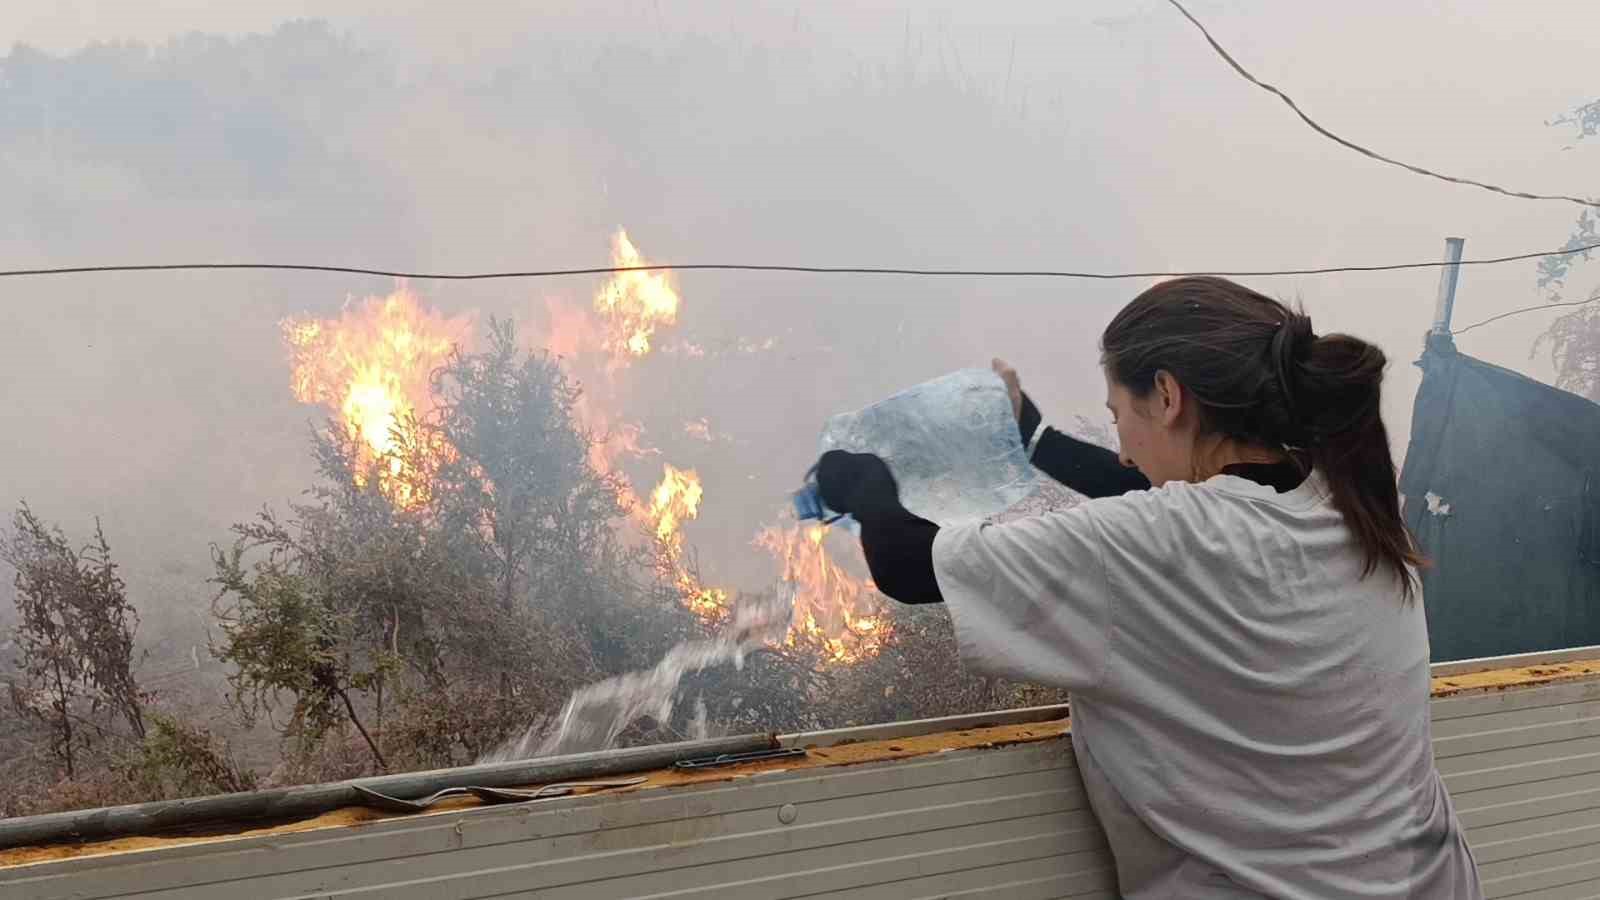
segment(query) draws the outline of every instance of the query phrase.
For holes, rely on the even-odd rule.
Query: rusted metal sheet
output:
[[[97,845],[46,847],[0,854],[0,897],[183,900],[191,898],[467,898],[517,896],[562,900],[663,896],[738,898],[832,897],[865,900],[951,896],[1004,898],[1115,897],[1110,856],[1083,794],[1060,708],[790,736],[778,743],[808,749],[805,756],[709,770],[660,769],[638,787],[529,804],[481,806],[468,799],[446,799],[427,812],[403,816],[347,808],[287,826],[206,837],[131,838]],[[1491,896],[1600,897],[1600,665],[1591,658],[1496,660],[1492,667],[1461,665],[1435,673],[1434,732],[1437,760],[1466,825]]]

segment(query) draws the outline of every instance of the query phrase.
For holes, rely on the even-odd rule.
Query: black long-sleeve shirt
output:
[[[1042,424],[1042,416],[1031,400],[1024,393],[1018,430],[1025,445],[1037,435],[1032,457],[1033,465],[1056,481],[1089,498],[1115,496],[1152,487],[1147,478],[1136,469],[1125,465],[1116,452],[1078,439]]]

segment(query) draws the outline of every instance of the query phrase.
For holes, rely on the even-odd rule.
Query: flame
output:
[[[782,580],[796,587],[795,613],[785,644],[814,646],[831,662],[853,663],[876,655],[892,630],[869,583],[852,577],[829,557],[823,542],[826,528],[764,528],[755,541],[780,559]],[[608,355],[604,377],[613,389],[617,372],[653,352],[658,331],[676,325],[680,299],[665,272],[635,271],[615,273],[595,295],[593,307],[602,322],[602,330],[565,310],[551,307],[552,346],[567,356],[598,348]],[[702,584],[688,562],[682,526],[698,517],[705,496],[698,473],[664,464],[663,475],[645,504],[626,487],[625,503],[655,540],[660,574],[676,588],[686,606],[707,622],[720,622],[730,612],[730,592]],[[587,405],[584,420],[596,432],[607,432],[608,439],[598,444],[590,459],[603,471],[614,473],[627,485],[617,466],[624,456],[638,457],[654,451],[642,447],[638,431]],[[648,265],[623,229],[613,236],[612,261],[616,267]],[[683,339],[659,349],[674,356],[700,360],[708,355],[703,347]],[[708,419],[685,422],[684,433],[703,441],[715,440]],[[770,352],[777,341],[770,337],[757,341],[739,339],[738,353]]]
[[[655,527],[655,535],[658,540],[682,542],[679,527],[684,520],[696,518],[703,491],[698,475],[692,470],[679,470],[669,464],[664,466],[663,478],[652,493],[648,514]]]
[[[613,354],[615,365],[626,365],[629,359],[646,356],[651,351],[651,339],[659,327],[675,324],[680,300],[666,272],[634,270],[614,273],[594,298],[594,308],[606,324],[607,333],[603,347]],[[613,237],[611,260],[614,267],[634,267],[648,265],[622,228]]]
[[[819,651],[828,662],[850,664],[877,656],[894,630],[870,581],[853,577],[828,555],[825,539],[830,530],[825,526],[796,524],[786,527],[770,526],[761,530],[753,543],[771,552],[780,562],[780,579],[795,589],[792,623],[784,644],[793,647],[805,642]]]
[[[403,285],[386,297],[369,297],[359,303],[346,306],[338,318],[288,317],[279,324],[291,356],[291,388],[298,401],[334,409],[352,435],[358,437],[365,451],[357,466],[371,471],[377,461],[384,458],[387,471],[379,473],[394,490],[395,499],[405,505],[416,501],[414,479],[406,477],[405,464],[395,454],[394,429],[405,417],[432,411],[429,375],[446,360],[453,348],[470,337],[472,315],[450,318],[421,307],[415,296]]]
[[[705,622],[718,622],[730,612],[730,594],[725,589],[703,585],[689,563],[681,527],[684,522],[697,518],[704,492],[698,474],[692,470],[680,470],[667,463],[660,481],[651,493],[648,506],[638,506],[639,516],[648,527],[656,543],[657,566],[662,577],[674,586],[686,606]]]
[[[577,401],[574,412],[595,438],[588,459],[595,469],[616,479],[623,505],[633,520],[642,525],[653,542],[659,575],[679,593],[684,604],[705,622],[719,622],[729,613],[731,596],[727,590],[702,584],[688,559],[682,524],[697,518],[704,493],[697,472],[664,465],[662,478],[645,500],[638,495],[622,466],[628,461],[661,454],[659,450],[645,444],[641,427],[617,416],[620,372],[633,362],[653,354],[658,331],[676,325],[680,299],[667,273],[638,270],[614,273],[595,294],[591,310],[583,310],[552,300],[546,302],[548,327],[547,346],[558,355],[581,364],[601,358],[597,381]],[[618,267],[636,267],[648,264],[625,230],[619,228],[612,238],[612,265]]]

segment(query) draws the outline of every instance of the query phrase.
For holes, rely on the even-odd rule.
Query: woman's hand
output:
[[[832,450],[822,455],[817,466],[817,486],[824,504],[833,511],[851,515],[860,521],[875,514],[887,514],[901,509],[896,481],[884,461],[873,454]]]
[[[1014,416],[1020,421],[1022,417],[1023,396],[1018,373],[1003,360],[996,358],[992,360],[992,369],[1002,380],[1005,384],[1011,401]]]

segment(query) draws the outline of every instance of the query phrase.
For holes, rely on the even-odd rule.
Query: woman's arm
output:
[[[934,572],[932,547],[939,530],[938,525],[903,510],[903,516],[891,518],[877,518],[861,523],[861,543],[877,591],[901,602],[909,604],[938,603],[944,601]]]
[[[1090,498],[1118,496],[1129,492],[1150,489],[1150,483],[1138,470],[1124,465],[1116,452],[1074,438],[1042,423],[1042,415],[1029,397],[1023,392],[1019,417],[1019,429],[1024,446],[1031,448],[1030,457],[1034,466],[1058,482]]]
[[[1133,491],[1144,490],[1151,486],[1146,478],[1135,469],[1124,465],[1116,452],[1071,437],[1053,428],[1042,425],[1042,414],[1022,389],[1017,371],[1004,361],[997,358],[992,361],[992,369],[1004,382],[1018,423],[1021,440],[1034,466],[1058,482],[1090,498],[1117,496]]]
[[[932,548],[939,526],[910,512],[899,502],[898,487],[885,463],[875,455],[830,451],[818,462],[817,479],[822,498],[830,509],[849,514],[861,525],[861,544],[877,591],[901,602],[915,604],[943,602],[933,567]]]

